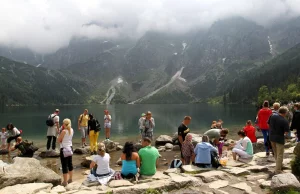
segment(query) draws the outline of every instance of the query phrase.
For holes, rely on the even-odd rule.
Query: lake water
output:
[[[60,121],[62,122],[63,118],[71,118],[75,132],[75,137],[76,141],[80,142],[80,134],[77,129],[77,120],[79,116],[85,108],[89,109],[89,112],[94,114],[97,119],[101,122],[103,121],[103,110],[108,109],[112,117],[112,122],[111,139],[123,142],[127,140],[134,140],[138,139],[138,129],[137,122],[142,112],[151,111],[155,120],[156,124],[154,131],[156,137],[161,134],[173,135],[176,131],[184,116],[189,115],[192,117],[192,121],[189,127],[193,133],[203,133],[210,128],[211,122],[214,120],[222,119],[224,122],[223,126],[231,131],[234,136],[236,131],[244,126],[245,122],[250,119],[253,120],[256,115],[256,108],[250,105],[225,105],[191,104],[176,104],[172,105],[162,104],[152,105],[139,104],[135,105],[92,105],[64,106],[20,107],[6,107],[0,111],[0,121],[1,127],[7,126],[7,123],[11,122],[18,128],[23,130],[23,137],[26,139],[34,140],[38,142],[42,142],[46,141],[46,137],[47,127],[45,122],[49,114],[53,112],[56,108],[60,108]],[[105,140],[104,136],[102,132],[100,132],[100,140]]]

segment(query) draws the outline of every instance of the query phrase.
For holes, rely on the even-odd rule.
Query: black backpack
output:
[[[219,158],[218,153],[212,151],[211,154],[211,164],[213,168],[217,168],[221,166],[220,161],[219,163]]]
[[[54,117],[58,116],[56,115],[55,114],[52,118],[51,115],[49,115],[48,119],[46,121],[46,125],[50,127],[53,127],[54,125]]]
[[[96,124],[95,132],[99,132],[101,130],[101,126],[99,122],[97,121],[99,120],[95,120]]]

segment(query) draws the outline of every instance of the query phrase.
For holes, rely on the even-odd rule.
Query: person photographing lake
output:
[[[86,142],[86,138],[88,134],[88,122],[89,118],[88,111],[86,108],[83,113],[83,114],[80,115],[78,121],[78,129],[81,133],[82,143],[82,147],[87,146]]]
[[[179,145],[181,152],[181,159],[184,164],[184,157],[182,153],[182,147],[183,143],[185,140],[186,135],[190,132],[190,128],[189,130],[188,125],[189,125],[191,121],[191,117],[189,116],[185,116],[181,124],[178,128],[178,137]]]
[[[109,141],[110,139],[111,122],[111,115],[110,115],[108,110],[105,110],[104,113],[105,114],[104,117],[104,124],[106,139],[105,141]]]
[[[58,109],[56,109],[54,113],[48,116],[48,119],[46,121],[46,125],[48,126],[47,135],[47,151],[50,151],[51,143],[52,140],[52,149],[54,152],[56,148],[56,144],[57,136],[59,133],[59,127],[60,129],[59,122],[59,116],[60,110]]]
[[[143,122],[141,128],[143,131],[142,136],[143,138],[147,137],[151,139],[152,141],[153,139],[153,131],[155,126],[155,122],[153,116],[152,118],[152,114],[149,110],[146,114],[146,117]]]

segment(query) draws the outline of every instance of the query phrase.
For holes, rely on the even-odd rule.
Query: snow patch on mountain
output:
[[[183,49],[182,50],[184,51],[186,49],[187,45],[188,44],[184,42],[182,43]]]
[[[275,55],[272,43],[271,42],[270,36],[268,36],[268,41],[270,49],[270,53],[272,56],[276,56]]]
[[[175,53],[172,55],[177,55],[179,53]]]
[[[118,78],[117,82],[118,84],[123,82],[123,79],[122,78]]]
[[[78,95],[80,95],[80,94],[75,88],[71,87],[74,92]]]
[[[40,67],[42,65],[40,64],[39,64],[35,67]]]

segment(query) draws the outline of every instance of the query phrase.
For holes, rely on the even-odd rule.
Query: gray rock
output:
[[[256,165],[254,166],[250,166],[245,168],[250,171],[255,173],[268,171],[268,167],[264,166],[260,166]]]
[[[90,146],[86,146],[88,147],[81,148],[77,148],[74,150],[74,154],[80,154],[78,155],[86,154],[90,153]]]
[[[255,153],[264,152],[265,154],[264,140],[265,139],[261,138],[257,140],[257,143],[253,144],[253,152]]]
[[[42,158],[56,158],[60,157],[60,153],[58,151],[54,151],[52,150],[50,151],[42,151],[38,156]]]
[[[240,182],[242,183],[233,184],[235,185],[230,185],[231,187],[241,190],[248,192],[246,193],[251,193],[252,192],[252,188],[246,183],[244,182]]]
[[[91,182],[87,180],[85,180],[85,182],[84,180],[82,184],[83,186],[88,187],[98,186],[101,184],[97,181]],[[80,188],[82,191],[82,187],[81,189],[82,186]]]
[[[136,143],[134,146],[136,150],[137,151],[138,151],[142,148],[142,144],[140,143]]]
[[[74,182],[73,182],[69,184],[65,187],[67,191],[75,190],[79,190],[82,185],[82,183],[76,181]]]
[[[85,157],[83,161],[82,163],[81,161],[81,166],[86,168],[90,168],[91,161],[92,159],[90,155],[89,157]]]
[[[8,186],[0,190],[0,193],[3,194],[32,194],[37,193],[41,191],[43,191],[50,192],[52,185],[53,184],[45,183],[29,183],[27,184],[19,184],[12,186]]]
[[[167,170],[163,172],[163,173],[167,175],[171,173],[179,173],[182,171],[178,168],[171,168]]]
[[[117,151],[117,146],[115,142],[111,141],[104,141],[105,146],[106,148],[106,152],[109,153],[116,151]]]
[[[160,152],[165,152],[166,150],[167,149],[163,146],[164,147],[158,148],[159,153]]]
[[[180,149],[179,145],[174,145],[173,147],[173,151],[180,151]]]
[[[166,142],[165,147],[167,150],[172,150],[173,149],[173,145],[171,143],[167,143]]]
[[[209,184],[209,188],[213,189],[217,189],[221,188],[226,187],[228,186],[229,182],[224,180],[218,180],[216,181],[215,181]]]
[[[259,184],[260,182],[260,187],[264,189],[270,188],[271,186],[271,181],[267,181],[263,179],[258,180]]]
[[[60,185],[57,186],[52,188],[51,192],[61,193],[66,192],[66,191],[65,187],[64,187]]]
[[[221,171],[213,170],[215,171],[210,171],[199,174],[196,174],[195,177],[199,177],[204,181],[202,182],[208,183],[219,180],[221,180],[219,179],[223,180],[229,177],[227,175],[225,172]]]
[[[116,150],[118,151],[123,150],[123,146],[119,145],[118,144]]]
[[[167,143],[173,143],[172,139],[173,138],[167,135],[161,135],[156,139],[155,144],[156,145],[165,145]]]
[[[236,176],[240,176],[249,175],[250,173],[251,172],[244,168],[235,167],[231,167],[233,168],[225,169],[221,169],[224,171]]]
[[[5,187],[14,185],[19,184],[23,184],[35,182],[38,183],[51,183],[55,186],[60,184],[61,182],[61,177],[53,171],[47,168],[43,167],[37,159],[31,158],[23,158],[15,157],[13,163],[3,167],[3,171],[0,175],[0,185],[0,189]]]
[[[181,188],[188,186],[200,186],[201,184],[197,178],[189,175],[183,174],[169,173],[169,177],[170,176],[172,181],[176,183],[176,185],[177,185]]]
[[[267,174],[263,174],[261,175],[250,175],[246,176],[247,181],[255,181],[261,179],[266,179],[270,176]]]
[[[298,192],[300,189],[300,184],[296,177],[292,174],[290,173],[286,173],[284,174],[279,174],[272,177],[271,184],[271,189],[274,191],[282,191],[280,192],[287,191],[293,189],[297,190]]]
[[[108,186],[111,188],[114,188],[128,186],[133,186],[133,184],[127,180],[111,180],[113,181],[109,182]]]
[[[195,174],[208,171],[213,170],[210,168],[200,168],[196,166],[192,165],[183,165],[182,168],[183,172],[188,173]]]

